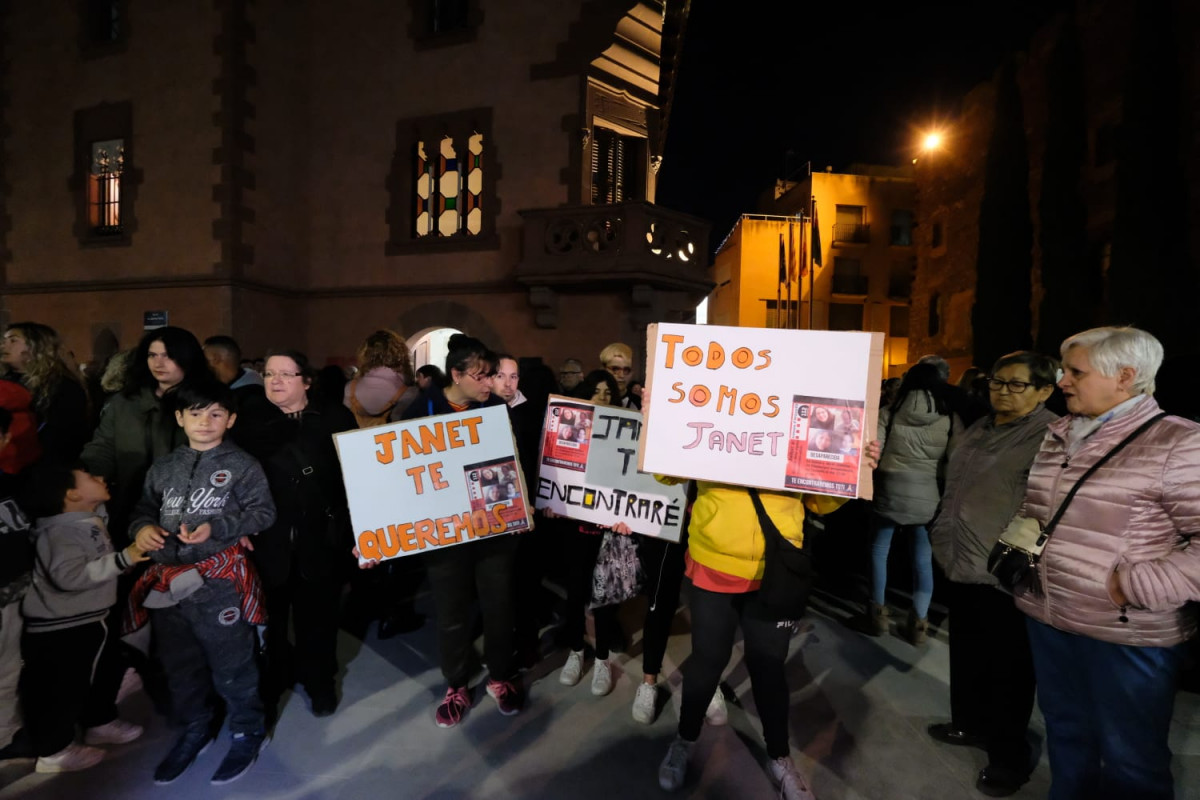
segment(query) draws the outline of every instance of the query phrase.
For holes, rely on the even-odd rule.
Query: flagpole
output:
[[[799,329],[802,320],[801,311],[803,303],[803,279],[804,275],[803,270],[807,268],[808,264],[800,264],[801,273],[798,277],[798,294],[796,314],[796,328]],[[803,215],[800,219],[801,224],[800,229],[800,253],[802,258],[807,262],[807,256],[808,244],[806,238],[807,232],[803,224]],[[811,303],[811,293],[810,295],[810,305]]]
[[[814,329],[815,290],[814,248],[819,240],[818,236],[810,234],[808,258],[809,278],[809,330]],[[815,196],[810,193],[810,205],[809,210],[810,228],[818,223],[815,218]]]
[[[785,274],[787,281],[785,328],[790,329],[792,318],[791,291],[792,289],[791,282],[791,274],[790,269],[791,261],[794,255],[791,231],[791,224],[789,221],[788,243],[788,254],[787,261],[788,269]]]
[[[777,281],[776,328],[781,327],[780,322],[781,316],[780,316],[782,296],[781,286],[783,278],[785,274],[783,234],[779,233],[779,256],[780,260],[779,269],[779,278]]]

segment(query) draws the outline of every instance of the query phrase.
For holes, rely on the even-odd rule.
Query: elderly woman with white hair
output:
[[[1045,544],[1033,581],[1016,588],[1016,603],[1027,619],[1041,707],[1045,718],[1052,779],[1050,800],[1073,798],[1174,798],[1168,735],[1184,643],[1197,632],[1196,612],[1189,603],[1200,599],[1200,548],[1189,541],[1200,529],[1200,424],[1163,413],[1152,395],[1164,352],[1160,343],[1145,331],[1127,327],[1104,327],[1074,335],[1062,344],[1063,377],[1059,382],[1071,414],[1053,423],[1031,468],[1022,514],[1042,525]]]

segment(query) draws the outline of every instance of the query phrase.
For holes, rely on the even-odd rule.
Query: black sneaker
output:
[[[167,785],[178,779],[209,746],[215,738],[206,722],[203,726],[187,728],[154,772],[154,782],[159,785]]]
[[[338,706],[338,699],[334,689],[326,689],[317,691],[310,691],[311,709],[313,716],[318,718],[331,716],[336,710]]]
[[[211,779],[212,785],[220,785],[229,783],[237,779],[247,772],[256,761],[259,754],[268,741],[265,733],[238,733],[232,735],[232,741],[229,751]]]

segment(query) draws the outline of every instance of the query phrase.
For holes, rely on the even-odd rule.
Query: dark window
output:
[[[766,300],[766,321],[765,326],[769,328],[786,327],[797,325],[799,321],[800,300],[794,298],[790,303],[786,300],[779,301],[773,300]],[[779,308],[783,308],[783,319],[780,318]]]
[[[79,17],[79,44],[83,58],[101,57],[121,52],[125,49],[129,34],[126,11],[127,7],[127,0],[77,0]]]
[[[829,324],[828,329],[832,331],[854,331],[863,330],[863,321],[864,305],[847,303],[831,303],[829,309]]]
[[[469,12],[467,0],[429,0],[429,32],[436,35],[464,29],[469,26]]]
[[[451,114],[406,120],[399,123],[391,173],[387,183],[391,200],[387,215],[390,231],[389,254],[407,252],[416,244],[441,249],[490,249],[497,245],[495,226],[498,202],[495,191],[499,168],[491,127],[492,109],[476,109]]]
[[[410,34],[420,49],[458,45],[474,41],[484,16],[479,6],[479,0],[409,0],[413,13],[413,21]]]
[[[868,293],[869,285],[868,275],[864,273],[861,260],[841,257],[835,257],[832,281],[832,291],[837,294],[845,294],[864,295]]]
[[[833,241],[838,242],[867,243],[869,239],[869,228],[865,221],[865,207],[850,205],[837,205]]]
[[[889,336],[897,338],[907,338],[909,334],[909,323],[910,309],[906,306],[891,306],[889,313]]]
[[[944,242],[943,237],[943,224],[939,221],[935,221],[931,227],[931,249],[937,249],[943,246]]]
[[[609,128],[598,126],[594,128],[591,152],[591,204],[606,204],[645,199],[645,178],[643,169],[646,149],[646,140],[640,137],[623,135]]]
[[[77,211],[74,233],[84,245],[128,244],[135,229],[134,204],[142,173],[134,167],[131,103],[104,104],[75,112],[75,171],[69,184],[77,194]]]
[[[900,246],[912,246],[913,213],[909,210],[893,210],[891,217],[890,244]]]
[[[916,263],[914,258],[895,260],[890,264],[888,287],[888,296],[895,298],[911,298],[912,283],[914,278]]]
[[[933,293],[929,300],[928,323],[928,337],[937,336],[940,332],[941,324],[940,293]]]
[[[1093,164],[1097,167],[1105,166],[1115,161],[1116,155],[1117,126],[1106,124],[1098,127],[1094,134],[1094,145]]]

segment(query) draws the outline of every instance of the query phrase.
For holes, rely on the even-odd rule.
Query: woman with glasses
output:
[[[428,551],[424,557],[436,608],[441,669],[449,688],[435,710],[435,724],[445,729],[459,724],[472,703],[469,680],[477,665],[473,648],[475,599],[483,618],[485,660],[490,674],[485,688],[503,715],[515,715],[522,709],[523,692],[517,683],[517,668],[514,650],[515,556],[517,541],[513,536],[501,535],[462,545]],[[443,389],[434,384],[404,412],[405,420],[458,412],[478,408],[489,401],[498,357],[477,339],[456,333],[449,340],[445,371],[451,382]]]
[[[954,627],[950,643],[950,722],[930,725],[927,732],[940,743],[986,747],[989,761],[977,777],[976,788],[991,796],[1008,796],[1027,781],[1032,760],[1027,732],[1036,687],[1024,617],[987,569],[988,554],[1023,501],[1029,469],[1048,428],[1059,416],[1044,407],[1059,375],[1059,364],[1054,358],[1022,350],[1002,357],[994,364],[987,382],[992,411],[950,441],[946,484],[941,507],[930,536],[935,559],[948,577],[948,599]]]
[[[277,510],[276,523],[254,538],[252,557],[263,581],[267,603],[266,662],[263,672],[263,698],[269,721],[274,719],[281,694],[298,682],[306,689],[314,716],[331,716],[339,705],[335,689],[337,634],[341,593],[354,565],[349,555],[353,541],[338,456],[331,436],[357,427],[353,414],[342,403],[322,401],[309,392],[316,373],[304,354],[284,349],[268,356],[263,373],[267,403],[247,409],[232,430],[235,441],[262,463]],[[288,640],[289,618],[294,632],[294,644]]]

